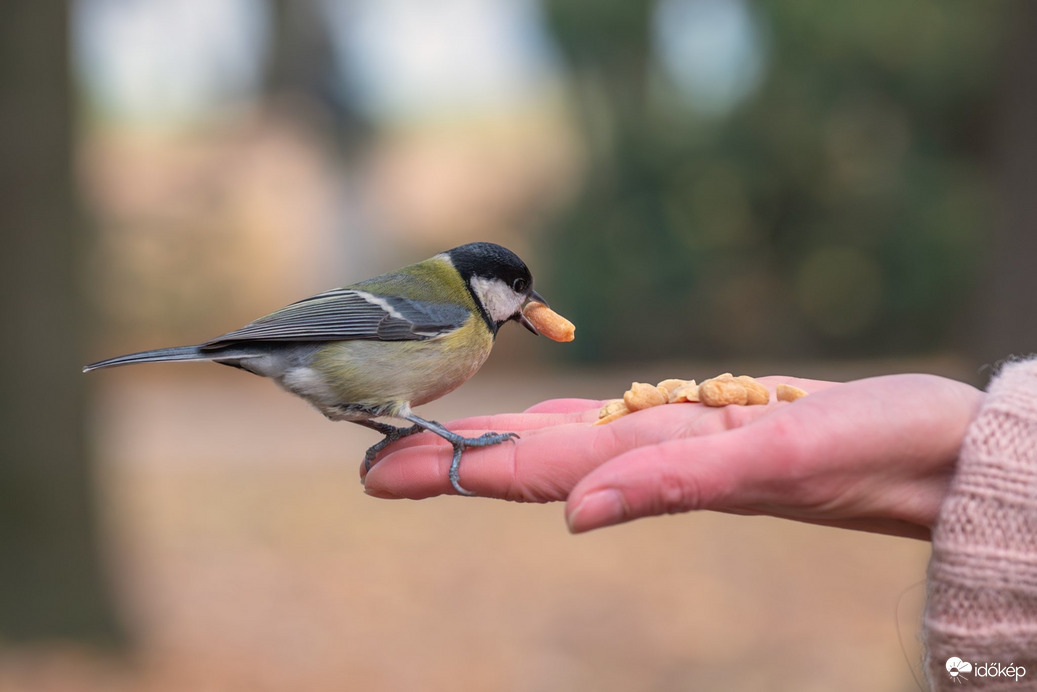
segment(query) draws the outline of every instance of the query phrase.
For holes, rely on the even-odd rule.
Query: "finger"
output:
[[[622,454],[593,470],[575,486],[567,501],[566,519],[572,532],[578,533],[648,516],[702,509],[748,507],[761,500],[755,481],[762,463],[772,467],[792,467],[796,452],[795,435],[781,431],[789,423],[786,417],[772,415],[760,419],[751,426],[729,429],[719,434],[665,441],[655,445],[638,447]]]
[[[593,426],[584,421],[523,432],[519,439],[484,448],[469,448],[464,452],[460,466],[461,485],[479,495],[511,500],[544,502],[564,499],[579,479],[607,460],[640,444],[652,444],[673,437],[691,424],[693,407],[689,406],[682,411],[677,407],[665,407],[637,412],[605,426]],[[404,446],[395,444],[367,476],[365,489],[370,494],[382,497],[404,497],[416,499],[454,492],[447,478],[453,450],[446,442],[437,438],[429,444]],[[463,431],[466,436],[475,437],[483,430]]]
[[[772,375],[755,378],[773,392],[778,384],[787,384],[795,386],[809,393],[818,392],[844,383],[823,380],[819,380],[779,375]]]
[[[592,422],[597,419],[597,408],[587,409],[573,408],[568,411],[493,415],[467,418],[449,422],[445,426],[450,430],[468,437],[476,437],[485,432],[514,432],[521,435],[530,431],[580,422]],[[378,455],[373,463],[377,463],[387,454],[409,448],[431,445],[442,439],[433,433],[423,432],[402,439],[391,445]],[[361,464],[361,478],[366,474],[365,464]]]
[[[447,427],[452,430],[495,430],[519,432],[578,422],[590,422],[597,420],[600,401],[575,400],[555,400],[542,403],[546,408],[540,409],[540,403],[522,413],[515,413],[468,417],[450,422]]]
[[[564,499],[589,464],[601,463],[588,453],[579,454],[580,448],[587,449],[595,432],[589,425],[571,426],[578,429],[553,428],[549,431],[528,433],[516,440],[503,442],[490,447],[465,449],[460,464],[460,484],[478,495],[512,500],[544,502]],[[444,440],[437,438],[429,444],[402,447],[396,446],[371,469],[365,481],[365,492],[374,496],[417,499],[456,492],[447,478],[453,455],[453,448]],[[543,465],[542,460],[563,455],[568,459],[564,467]],[[466,437],[478,437],[479,431],[462,431]]]
[[[602,406],[602,401],[589,399],[575,398],[564,398],[548,400],[535,404],[527,409],[524,413],[573,413],[591,410],[597,411]]]

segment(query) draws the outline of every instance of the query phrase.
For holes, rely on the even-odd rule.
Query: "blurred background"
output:
[[[1023,0],[837,4],[788,0],[78,0],[8,5],[0,23],[0,270],[4,300],[0,457],[0,690],[914,690],[920,673],[917,634],[928,545],[760,518],[697,515],[652,519],[578,538],[566,534],[560,506],[526,506],[448,497],[416,503],[376,501],[362,494],[355,474],[372,432],[330,422],[264,381],[210,365],[161,365],[80,375],[81,364],[119,353],[203,341],[292,301],[478,239],[503,243],[528,260],[542,293],[579,327],[576,342],[562,346],[506,328],[485,370],[458,392],[422,410],[437,419],[519,410],[552,396],[616,397],[633,381],[708,377],[725,370],[845,379],[901,371],[929,371],[982,385],[999,358],[1037,350],[1037,4]]]

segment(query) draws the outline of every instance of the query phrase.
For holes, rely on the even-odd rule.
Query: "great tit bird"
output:
[[[471,439],[414,414],[411,408],[438,399],[466,382],[487,360],[501,325],[516,320],[536,335],[538,330],[522,313],[528,301],[546,302],[533,288],[533,277],[524,262],[510,250],[490,242],[477,242],[456,247],[417,264],[298,301],[241,328],[198,345],[158,349],[108,359],[86,366],[83,371],[144,362],[179,361],[212,361],[271,378],[288,391],[308,401],[331,420],[346,420],[375,430],[385,437],[366,451],[365,466],[369,470],[376,454],[395,440],[427,429],[451,443],[454,453],[448,479],[459,494],[471,495],[459,482],[459,462],[465,448],[489,446],[517,437],[514,433],[488,433]],[[411,427],[399,427],[375,420],[384,416],[411,422]]]

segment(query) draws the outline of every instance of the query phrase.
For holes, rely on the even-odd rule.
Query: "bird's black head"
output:
[[[486,242],[476,242],[453,248],[445,253],[465,281],[484,317],[494,333],[504,323],[510,320],[518,320],[536,333],[522,317],[522,307],[531,300],[546,302],[533,289],[533,278],[527,266],[515,253],[497,244]]]

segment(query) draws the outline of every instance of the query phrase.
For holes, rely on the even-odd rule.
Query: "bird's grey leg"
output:
[[[468,447],[480,447],[496,445],[509,440],[513,440],[519,437],[515,432],[499,433],[489,432],[475,438],[468,438],[449,430],[437,422],[423,419],[411,413],[400,416],[413,423],[415,428],[421,428],[440,436],[449,442],[453,448],[453,457],[449,472],[449,480],[456,491],[462,495],[471,496],[475,494],[461,486],[459,480],[459,466],[462,453]],[[408,431],[414,429],[409,427]]]
[[[374,461],[375,456],[387,446],[398,440],[424,430],[421,426],[416,424],[407,428],[403,428],[372,420],[356,420],[350,421],[374,430],[384,435],[382,440],[369,448],[366,452],[364,457],[365,471],[370,471]]]

